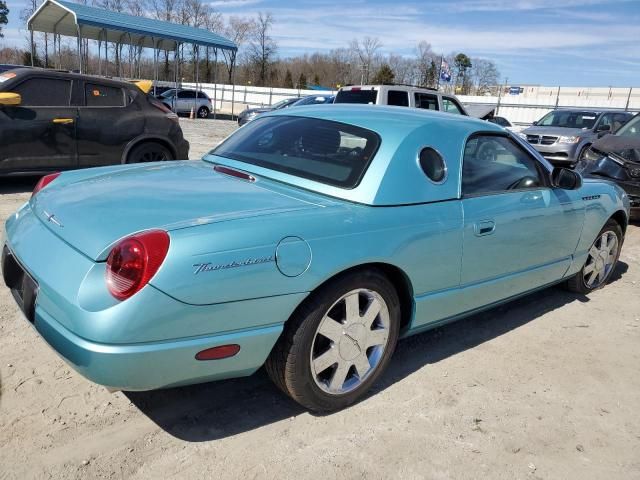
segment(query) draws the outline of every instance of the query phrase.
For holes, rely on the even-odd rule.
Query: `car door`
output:
[[[176,112],[187,112],[191,110],[194,106],[195,96],[195,92],[188,90],[183,90],[178,92],[177,96],[176,105]]]
[[[82,98],[80,102],[77,130],[79,165],[83,167],[108,165],[121,163],[125,149],[132,140],[144,133],[145,122],[144,115],[129,94],[128,90],[116,85],[103,83],[97,79],[93,81],[81,81]]]
[[[11,92],[21,94],[21,104],[17,106],[7,106],[0,108],[0,173],[57,170],[77,167],[76,143],[76,131],[77,109],[70,106],[72,80],[56,77],[30,76],[11,88]]]
[[[463,300],[468,311],[560,280],[569,267],[578,242],[584,219],[583,202],[578,191],[561,190],[550,186],[549,171],[529,152],[508,135],[509,134],[478,134],[469,138],[464,151],[461,188],[464,219],[463,238],[463,259],[461,273],[461,287],[465,293]]]

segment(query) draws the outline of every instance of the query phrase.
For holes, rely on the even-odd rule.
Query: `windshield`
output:
[[[638,114],[623,126],[615,134],[619,136],[630,137],[634,137],[640,139],[640,114]]]
[[[349,189],[358,186],[379,145],[380,140],[378,135],[366,129],[332,121],[292,116],[261,117],[238,130],[210,153],[212,154],[330,185]]]
[[[272,105],[271,109],[276,110],[281,109],[288,106],[293,103],[298,101],[299,100],[296,96],[296,98],[290,98],[283,100],[280,101]]]
[[[377,99],[377,90],[363,90],[357,89],[355,90],[340,90],[336,96],[334,103],[368,104],[375,104]]]
[[[587,129],[591,129],[594,125],[599,113],[586,111],[569,111],[557,110],[551,112],[544,116],[541,120],[537,122],[536,126],[550,126],[566,128]]]
[[[169,98],[174,96],[175,94],[175,90],[168,90],[164,92],[159,96],[166,98]]]

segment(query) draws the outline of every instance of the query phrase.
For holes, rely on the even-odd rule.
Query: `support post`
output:
[[[234,51],[231,55],[231,59],[232,73],[233,71],[232,78],[232,99],[231,116],[231,120],[235,119],[234,118],[235,108],[235,68],[236,52]]]
[[[83,72],[82,49],[82,35],[81,28],[79,25],[77,28],[77,47],[78,61],[79,73],[82,74]]]
[[[196,89],[195,87],[196,92],[194,100],[194,114],[197,118],[198,101],[199,95],[199,46],[194,44],[195,56],[195,81]]]
[[[34,41],[34,33],[30,26],[29,25],[30,34],[30,38],[31,58],[31,66],[34,67],[35,46]]]
[[[555,109],[557,109],[559,104],[559,97],[561,88],[559,85],[557,92],[556,100],[555,105]]]
[[[629,90],[625,107],[625,112],[628,111],[630,102],[630,100],[632,93],[633,87],[630,87]]]
[[[217,113],[217,80],[218,58],[218,50],[216,47],[214,50],[214,74],[213,78],[214,88],[214,106],[213,104],[214,112],[214,119],[216,119]]]

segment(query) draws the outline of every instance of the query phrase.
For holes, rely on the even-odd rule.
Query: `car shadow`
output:
[[[148,392],[124,392],[130,401],[161,428],[174,437],[191,442],[211,441],[231,436],[289,418],[305,412],[303,408],[280,392],[270,381],[262,368],[251,377]],[[572,293],[557,287],[545,289],[509,303],[406,339],[401,341],[389,367],[365,398],[370,397],[398,382],[424,366],[435,363],[481,344],[526,324],[573,301],[588,302],[588,297]],[[619,280],[628,269],[627,263],[619,262],[611,281],[612,285]]]
[[[38,176],[25,176],[6,178],[0,180],[0,195],[9,194],[32,192],[36,184],[43,175]]]

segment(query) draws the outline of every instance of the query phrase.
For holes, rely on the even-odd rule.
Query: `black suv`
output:
[[[86,75],[37,69],[16,69],[0,74],[0,175],[41,173],[46,171],[81,168],[95,166],[188,158],[189,143],[184,139],[177,117],[160,102],[144,92],[135,84]]]

